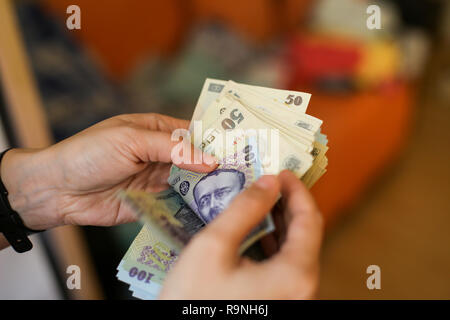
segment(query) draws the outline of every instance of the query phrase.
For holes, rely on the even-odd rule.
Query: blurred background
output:
[[[0,0],[0,57],[2,145],[37,147],[58,141],[110,116],[133,112],[157,112],[190,120],[205,77],[209,77],[313,93],[307,113],[324,120],[322,130],[329,138],[328,171],[311,190],[326,220],[326,231],[322,256],[321,282],[318,297],[322,299],[450,299],[450,2],[443,0],[366,1],[362,0],[250,0],[243,1],[179,0],[152,1],[134,0],[58,0],[24,1]],[[66,227],[33,236],[35,249],[21,256],[10,249],[0,251],[0,299],[96,299],[100,298],[131,299],[127,286],[116,279],[116,267],[139,230],[138,223],[110,228]],[[68,290],[66,268],[73,264],[81,265],[82,290]],[[67,7],[74,4],[81,8],[81,30],[70,30],[66,27]],[[366,267],[374,264],[381,268],[381,290],[368,290]],[[369,4],[377,4],[381,10],[381,29],[370,30],[366,25]]]

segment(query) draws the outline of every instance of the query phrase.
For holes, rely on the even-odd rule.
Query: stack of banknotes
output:
[[[124,201],[140,218],[144,225],[118,266],[117,278],[130,285],[133,296],[142,299],[156,299],[167,275],[176,263],[179,254],[190,238],[223,211],[235,196],[264,174],[276,174],[285,169],[291,170],[309,189],[326,172],[327,162],[327,137],[321,131],[322,120],[305,114],[311,95],[307,93],[254,86],[229,81],[206,79],[192,118],[189,130],[179,132],[180,137],[204,152],[215,156],[219,163],[216,170],[208,174],[203,174],[181,169],[173,164],[168,181],[169,188],[163,192],[151,193],[135,190],[122,191],[120,195]],[[249,234],[243,242],[240,249],[242,253],[259,239],[274,230],[274,225],[269,212],[266,219]],[[193,160],[189,155],[186,159]]]

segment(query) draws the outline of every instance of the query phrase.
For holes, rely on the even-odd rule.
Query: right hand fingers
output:
[[[286,238],[278,254],[274,257],[274,261],[281,261],[285,263],[296,265],[303,265],[316,262],[319,255],[322,237],[323,219],[311,195],[304,185],[290,171],[284,171],[279,174],[279,179],[281,183],[281,189],[284,205],[284,216],[287,229]]]
[[[218,239],[221,246],[220,251],[230,260],[237,255],[238,249],[244,239],[254,227],[258,225],[270,211],[279,196],[280,186],[279,182],[276,176],[266,175],[261,178],[246,190],[239,194],[223,212],[208,225],[203,234]]]

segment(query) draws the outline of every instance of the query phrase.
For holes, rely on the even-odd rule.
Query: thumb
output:
[[[200,150],[196,148],[190,143],[184,141],[180,141],[173,145],[171,152],[171,161],[177,166],[182,169],[190,170],[198,172],[209,172],[217,168],[217,160],[214,156],[204,153]]]
[[[266,175],[262,177],[246,190],[239,194],[231,203],[226,210],[217,216],[208,226],[205,230],[205,233],[210,233],[210,236],[219,237],[226,255],[235,256],[238,249],[242,242],[249,232],[261,222],[270,211],[278,198],[280,190],[280,184],[276,176],[270,175]]]

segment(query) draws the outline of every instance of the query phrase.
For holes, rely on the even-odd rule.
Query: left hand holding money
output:
[[[94,225],[108,226],[136,220],[136,216],[128,211],[117,196],[117,191],[130,189],[154,192],[166,189],[171,161],[171,150],[178,142],[171,139],[171,132],[178,128],[187,128],[190,122],[157,114],[129,114],[114,117],[101,122],[51,147],[39,150],[14,149],[7,152],[2,160],[1,177],[8,191],[10,204],[20,215],[27,227],[38,230],[65,224]],[[205,154],[202,164],[177,164],[181,167],[198,172],[210,172],[218,166]]]
[[[182,253],[173,270],[169,272],[160,296],[163,299],[313,299],[318,283],[319,261],[319,253],[322,235],[322,218],[311,196],[304,185],[290,171],[282,171],[279,176],[263,176],[249,188],[237,196],[225,211],[194,237]],[[247,234],[264,219],[277,200],[280,191],[282,195],[280,222],[286,226],[286,232],[279,251],[269,259],[262,262],[255,262],[238,255],[238,248]]]

